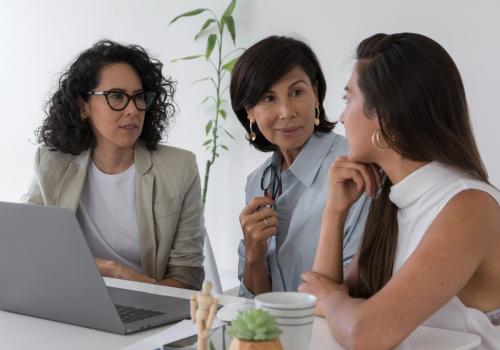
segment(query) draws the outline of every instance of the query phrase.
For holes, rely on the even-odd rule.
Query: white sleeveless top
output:
[[[491,186],[461,173],[439,162],[431,162],[412,173],[400,182],[391,188],[390,199],[399,209],[397,214],[398,224],[398,238],[394,268],[394,273],[396,273],[417,247],[432,222],[452,197],[462,191],[469,189],[477,189],[488,193],[500,204],[500,192]],[[500,349],[500,327],[495,327],[487,316],[482,312],[476,309],[467,307],[455,296],[437,312],[424,322],[425,326],[435,327],[478,334],[482,339],[481,349]],[[489,315],[493,319],[495,315]]]

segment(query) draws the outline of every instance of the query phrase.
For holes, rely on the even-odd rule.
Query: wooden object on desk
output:
[[[198,350],[208,350],[208,332],[211,327],[220,301],[211,294],[212,287],[212,283],[206,280],[203,284],[201,293],[191,294],[190,312],[193,323],[196,323],[198,340]]]

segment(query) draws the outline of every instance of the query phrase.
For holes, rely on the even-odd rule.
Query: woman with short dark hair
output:
[[[149,56],[144,49],[136,45],[126,46],[104,39],[82,53],[61,76],[58,88],[47,105],[47,115],[37,133],[40,145],[35,158],[35,178],[25,200],[30,203],[71,208],[75,212],[101,274],[105,276],[186,288],[199,289],[203,280],[203,246],[204,234],[199,175],[194,155],[190,152],[158,144],[162,137],[175,111],[173,104],[174,82],[162,74],[162,64]]]
[[[323,104],[326,92],[326,82],[316,55],[303,41],[287,37],[271,36],[255,44],[244,52],[233,69],[230,87],[231,101],[234,112],[247,132],[249,143],[262,152],[272,152],[272,156],[248,176],[246,187],[246,206],[239,215],[244,238],[239,245],[239,278],[241,282],[240,295],[250,297],[263,292],[282,290],[296,290],[301,281],[300,273],[311,269],[319,235],[321,218],[327,195],[326,191],[329,167],[336,158],[347,153],[347,145],[343,137],[332,132],[336,124],[327,120]],[[367,200],[363,196],[348,214],[344,238],[341,244],[345,254],[344,265],[348,264],[357,247],[365,219],[363,209]]]
[[[347,349],[393,349],[421,324],[428,326],[478,334],[482,339],[481,349],[499,349],[500,343],[500,308],[500,192],[490,184],[471,129],[464,87],[457,67],[443,47],[428,37],[412,33],[389,34],[376,34],[362,41],[357,48],[357,63],[345,90],[346,107],[341,115],[350,149],[349,157],[339,157],[330,170],[329,197],[325,208],[319,247],[312,272],[303,274],[305,283],[299,289],[317,295],[319,309],[328,319],[332,334]],[[366,187],[378,194],[372,203],[361,246],[345,277],[342,272],[342,250],[337,248],[342,238],[342,219]]]

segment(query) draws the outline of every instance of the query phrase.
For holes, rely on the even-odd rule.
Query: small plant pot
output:
[[[284,350],[280,342],[279,338],[269,341],[246,341],[234,338],[230,345],[229,350]]]

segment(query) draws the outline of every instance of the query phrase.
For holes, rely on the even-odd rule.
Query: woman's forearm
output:
[[[312,270],[331,279],[336,283],[343,284],[343,247],[344,225],[346,219],[347,213],[338,213],[329,209],[327,205],[324,210],[319,241]]]
[[[268,273],[267,264],[266,266],[265,260],[261,260],[252,262],[245,261],[244,276],[244,282],[245,286],[252,294],[257,295],[262,293],[271,291],[271,282]]]

